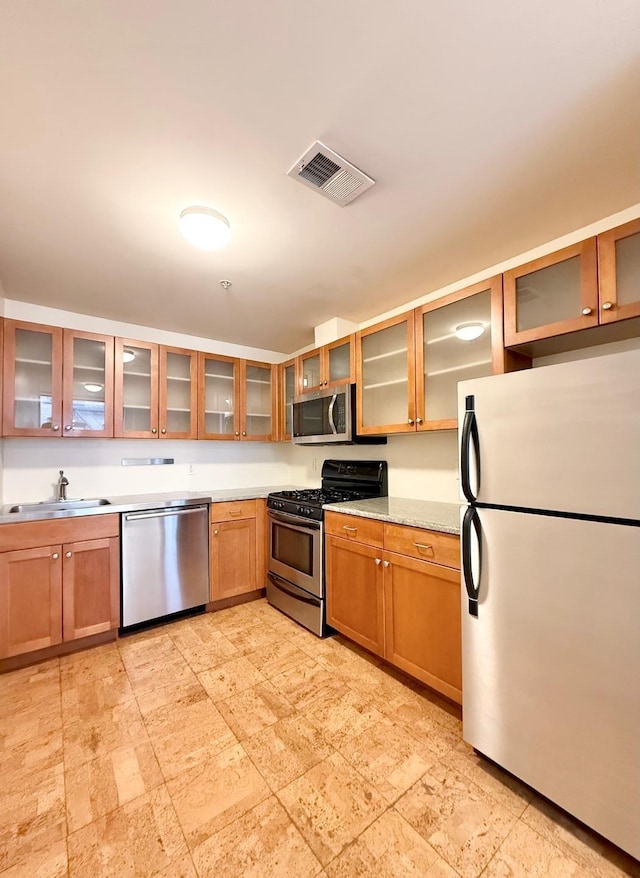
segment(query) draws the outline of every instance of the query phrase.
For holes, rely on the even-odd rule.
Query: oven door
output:
[[[325,444],[334,442],[343,443],[352,441],[352,414],[351,399],[352,395],[350,385],[300,395],[294,398],[292,405],[292,440],[294,444],[311,444],[320,443]]]
[[[269,571],[318,597],[323,597],[322,522],[314,521],[286,513],[280,513],[269,510],[268,516],[269,528]]]

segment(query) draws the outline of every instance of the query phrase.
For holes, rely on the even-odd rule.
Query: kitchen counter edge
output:
[[[326,504],[322,507],[327,511],[363,517],[406,526],[418,527],[434,531],[456,535],[460,534],[460,504],[390,497],[383,497],[332,504]]]

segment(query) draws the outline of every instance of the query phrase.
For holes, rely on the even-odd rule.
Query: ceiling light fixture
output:
[[[83,388],[89,392],[93,393],[97,393],[103,390],[103,385],[96,383],[84,383]]]
[[[222,248],[228,243],[231,237],[231,231],[229,221],[219,212],[207,207],[199,206],[185,208],[180,215],[179,226],[182,235],[193,245],[201,249],[212,251]]]
[[[128,363],[132,362],[135,358],[135,352],[129,349],[124,349],[122,357],[123,363]]]
[[[455,335],[459,340],[470,341],[477,339],[484,333],[485,329],[484,325],[480,322],[468,322],[456,326],[455,331]]]

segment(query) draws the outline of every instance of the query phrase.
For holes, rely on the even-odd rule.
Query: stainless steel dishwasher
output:
[[[122,514],[122,614],[121,627],[126,628],[204,605],[209,601],[209,518],[207,505],[183,505]]]

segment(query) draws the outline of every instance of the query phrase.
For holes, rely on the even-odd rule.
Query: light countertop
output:
[[[379,520],[386,522],[418,527],[456,535],[460,533],[460,504],[389,497],[382,497],[324,505],[325,510]]]

